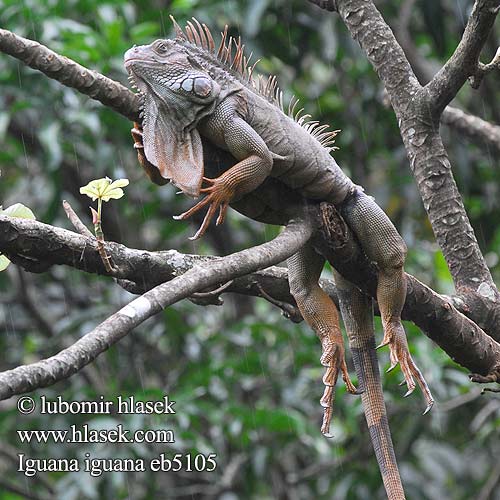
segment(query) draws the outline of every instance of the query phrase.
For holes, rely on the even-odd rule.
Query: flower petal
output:
[[[117,199],[121,198],[124,194],[123,190],[121,188],[117,187],[115,188],[109,189],[101,196],[102,200],[106,202],[110,200],[111,199]]]
[[[129,185],[129,180],[125,178],[121,179],[118,179],[112,182],[109,186],[110,188],[121,187],[119,188],[124,187]]]

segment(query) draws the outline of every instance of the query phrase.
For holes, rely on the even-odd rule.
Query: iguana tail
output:
[[[358,289],[335,272],[335,280],[338,292],[341,312],[347,332],[350,346],[357,375],[359,388],[364,391],[361,397],[367,424],[386,492],[389,500],[401,500],[405,498],[393,447],[383,395],[375,348],[372,299],[361,293]]]

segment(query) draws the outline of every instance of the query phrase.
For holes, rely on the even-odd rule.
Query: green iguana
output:
[[[206,196],[178,219],[185,219],[206,207],[207,211],[201,226],[193,238],[202,236],[215,216],[217,225],[222,223],[229,205],[252,219],[264,222],[284,225],[307,205],[329,202],[335,206],[358,239],[367,257],[376,263],[378,271],[377,297],[384,330],[382,345],[390,345],[391,368],[400,364],[410,394],[418,382],[425,396],[428,411],[434,402],[429,388],[410,355],[400,315],[407,294],[403,268],[406,251],[405,244],[389,219],[372,198],[368,196],[344,174],[330,153],[336,132],[296,111],[297,100],[293,99],[284,113],[282,93],[277,87],[275,77],[255,79],[241,41],[228,36],[226,27],[217,51],[209,29],[194,19],[182,30],[172,18],[176,32],[176,39],[157,40],[149,45],[134,47],[126,52],[124,61],[132,83],[142,99],[142,129],[137,123],[132,131],[140,162],[156,184],[172,183],[191,197]],[[390,436],[375,352],[371,303],[358,289],[336,274],[344,320],[360,385],[366,418],[387,494],[390,499],[403,499],[404,494]],[[290,289],[305,320],[319,337],[322,347],[321,363],[327,368],[323,380],[325,387],[321,402],[324,409],[322,432],[328,436],[334,397],[334,387],[340,371],[349,393],[359,393],[349,379],[344,354],[344,347],[336,306],[318,283],[325,259],[310,241],[302,250],[288,259]],[[211,160],[207,155],[213,150],[232,159],[232,167]]]

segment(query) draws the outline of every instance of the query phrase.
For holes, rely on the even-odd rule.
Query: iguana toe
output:
[[[188,239],[195,240],[204,235],[218,209],[219,213],[215,224],[219,225],[223,223],[229,204],[233,197],[233,192],[224,182],[218,182],[218,179],[210,179],[203,177],[203,180],[210,185],[199,190],[207,196],[187,211],[173,218],[176,220],[184,220],[190,217],[194,214],[208,205],[208,210],[199,229],[193,236]]]
[[[390,358],[391,365],[387,371],[391,371],[399,363],[404,376],[404,380],[400,385],[407,384],[407,391],[403,397],[408,397],[414,392],[417,382],[423,394],[426,402],[426,409],[424,414],[428,412],[433,405],[434,401],[432,394],[426,381],[421,372],[415,363],[409,351],[406,337],[402,325],[400,325],[386,336],[389,338]]]

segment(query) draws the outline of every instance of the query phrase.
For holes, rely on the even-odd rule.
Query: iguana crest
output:
[[[304,114],[304,108],[299,108],[299,99],[293,96],[285,108],[283,98],[283,93],[278,85],[276,76],[272,75],[266,78],[261,75],[254,77],[254,70],[260,59],[251,64],[252,53],[247,57],[244,52],[245,46],[241,41],[241,37],[235,38],[228,35],[228,25],[221,34],[221,40],[217,49],[211,32],[205,23],[201,23],[193,17],[193,22],[187,21],[184,32],[172,15],[170,17],[175,29],[177,40],[185,42],[200,49],[214,62],[218,61],[224,70],[234,76],[254,92],[265,98],[294,120],[308,132],[329,151],[337,149],[334,145],[336,136],[340,130],[328,130],[329,124],[321,125],[319,121],[313,120],[310,114]]]

